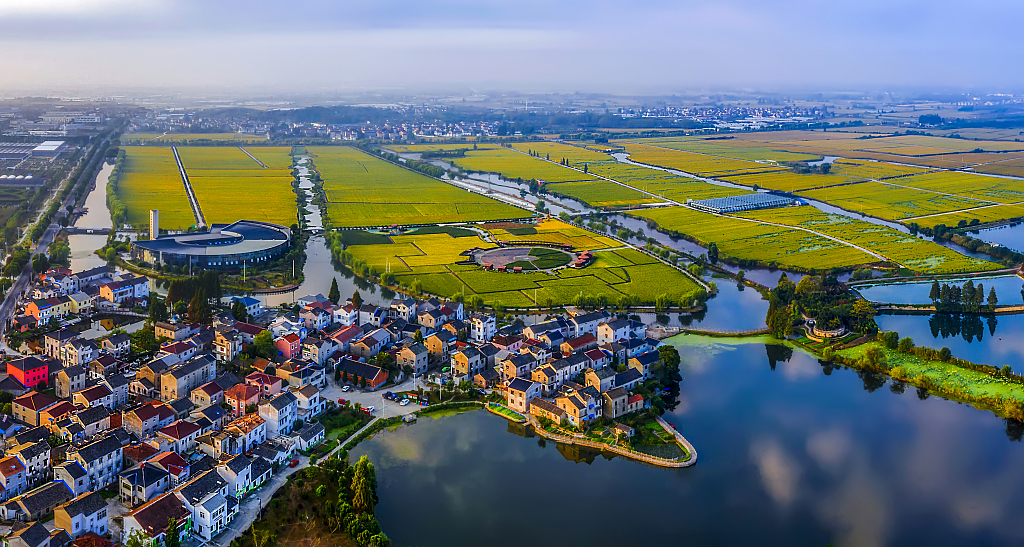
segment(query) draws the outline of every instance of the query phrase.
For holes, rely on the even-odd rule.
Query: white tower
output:
[[[150,210],[150,239],[155,240],[159,235],[159,211],[154,209],[155,210]]]

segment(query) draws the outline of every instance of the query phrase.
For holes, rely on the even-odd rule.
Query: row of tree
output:
[[[968,312],[977,313],[982,311],[985,304],[985,296],[984,285],[979,283],[976,287],[972,280],[968,280],[962,287],[943,283],[941,284],[936,280],[932,284],[928,298],[934,303],[937,311],[944,312]],[[989,289],[987,300],[987,311],[993,311],[999,303],[994,286]]]

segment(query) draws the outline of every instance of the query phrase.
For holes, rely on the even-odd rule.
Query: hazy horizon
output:
[[[603,1],[550,3],[527,0],[516,2],[446,0],[429,4],[401,1],[369,3],[300,1],[287,3],[142,0],[8,0],[0,3],[0,95],[77,89],[116,93],[130,90],[309,95],[340,92],[502,89],[526,93],[669,94],[696,90],[829,91],[880,89],[1010,92],[1024,88],[1024,75],[1014,69],[1020,48],[1013,25],[1024,13],[1024,4],[1005,1],[977,1],[964,11],[962,3],[867,1],[818,3],[804,0],[764,2],[750,0],[659,2],[628,5]]]

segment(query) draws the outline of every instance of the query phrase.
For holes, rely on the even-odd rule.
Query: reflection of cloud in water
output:
[[[839,471],[851,450],[851,440],[846,432],[835,429],[813,433],[807,440],[807,452],[821,467],[834,472]]]
[[[750,454],[759,472],[764,489],[775,502],[785,510],[796,499],[800,473],[800,469],[793,459],[788,456],[779,442],[775,439],[759,440],[751,445]]]
[[[860,547],[886,544],[884,540],[890,524],[887,517],[890,512],[886,489],[878,481],[868,466],[869,458],[858,457],[851,459],[852,467],[838,489],[817,503],[818,512],[823,520],[833,523],[839,533],[836,544],[843,546],[855,546]]]
[[[776,365],[776,369],[788,380],[793,381],[816,378],[822,374],[820,365],[814,359],[796,358],[792,358],[788,361],[781,361]]]

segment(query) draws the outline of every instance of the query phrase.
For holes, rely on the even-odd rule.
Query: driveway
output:
[[[260,509],[265,509],[276,491],[285,484],[289,476],[309,465],[309,457],[297,454],[293,457],[299,460],[298,466],[292,468],[285,465],[261,487],[247,496],[241,503],[239,507],[239,513],[232,521],[226,530],[207,544],[219,547],[225,547],[248,530],[258,515]]]
[[[364,391],[354,386],[350,392],[343,392],[341,385],[335,384],[332,376],[328,381],[328,387],[320,391],[325,399],[336,402],[341,397],[355,403],[360,403],[363,407],[370,406],[375,406],[374,417],[385,418],[410,414],[422,407],[411,403],[403,407],[396,402],[386,399],[381,395],[389,391],[413,391],[422,386],[426,388],[424,383],[418,378],[408,378],[399,384],[381,388],[375,391]]]

